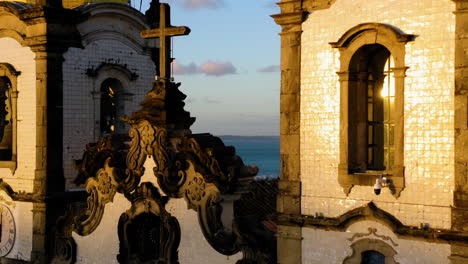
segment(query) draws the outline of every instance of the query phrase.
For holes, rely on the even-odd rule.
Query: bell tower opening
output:
[[[5,76],[1,76],[0,79],[0,160],[5,161],[11,160],[12,156],[13,128],[12,129],[13,123],[12,116],[13,118],[12,109],[12,84],[9,78]]]

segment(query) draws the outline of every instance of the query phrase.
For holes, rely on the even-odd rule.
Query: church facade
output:
[[[467,121],[468,39],[468,1],[462,0],[427,1],[305,0],[284,0],[278,3],[282,13],[272,16],[281,27],[281,171],[278,201],[278,263],[466,263],[468,259],[468,181],[468,125]]]

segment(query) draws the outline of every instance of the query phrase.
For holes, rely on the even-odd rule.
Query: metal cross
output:
[[[160,54],[159,58],[160,62],[159,68],[159,78],[165,79],[169,79],[171,77],[170,66],[171,62],[170,53],[170,38],[176,36],[181,36],[190,34],[190,28],[183,26],[179,27],[175,27],[171,26],[170,21],[170,6],[165,3],[160,3],[160,16],[159,14],[160,19],[159,28],[145,30],[140,33],[141,37],[147,39],[155,38],[159,38],[160,42]]]

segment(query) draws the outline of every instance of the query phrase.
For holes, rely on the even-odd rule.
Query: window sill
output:
[[[357,172],[352,174],[357,175],[370,176],[387,177],[391,177],[393,175],[393,171],[375,171],[370,170],[363,172]]]
[[[352,189],[355,185],[360,186],[374,186],[376,180],[383,177],[387,177],[391,182],[392,186],[391,186],[394,191],[393,195],[397,198],[399,197],[401,192],[405,188],[404,175],[404,167],[396,167],[391,170],[383,171],[369,171],[353,173],[349,173],[347,164],[343,164],[339,166],[339,182],[345,194],[348,196]]]
[[[9,168],[12,172],[13,175],[17,167],[17,162],[15,161],[0,161],[0,168]]]

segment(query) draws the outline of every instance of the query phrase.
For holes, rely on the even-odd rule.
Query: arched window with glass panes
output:
[[[340,69],[338,73],[340,85],[340,158],[338,180],[345,193],[349,194],[353,186],[357,185],[366,186],[373,186],[377,178],[386,177],[390,179],[392,186],[391,191],[397,198],[404,187],[404,148],[403,144],[404,136],[404,82],[406,69],[405,62],[405,46],[407,42],[414,40],[414,35],[404,34],[401,30],[389,25],[377,23],[364,23],[356,26],[347,31],[337,42],[330,43],[333,48],[337,48],[340,54]]]
[[[372,171],[386,171],[389,173],[393,169],[395,149],[394,144],[395,112],[395,90],[393,77],[392,64],[393,59],[388,49],[381,45],[376,44],[362,46],[354,55],[349,66],[348,105],[348,146],[349,152],[354,154],[348,156],[349,171],[352,173],[362,173]]]

